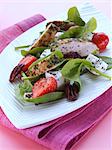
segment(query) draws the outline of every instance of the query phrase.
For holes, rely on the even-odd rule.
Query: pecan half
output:
[[[14,81],[17,75],[21,73],[22,69],[24,66],[23,64],[20,64],[16,66],[13,70],[10,75],[9,81],[11,82],[15,82]]]
[[[67,99],[70,101],[74,101],[77,100],[79,93],[79,88],[77,84],[76,83],[75,81],[73,84],[70,84],[70,82],[67,82],[66,85],[65,91]]]

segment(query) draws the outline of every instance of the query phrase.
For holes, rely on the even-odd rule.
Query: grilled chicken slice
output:
[[[53,21],[48,23],[47,23],[46,27],[48,27],[48,25],[52,23],[56,25],[57,26],[59,30],[57,31],[63,31],[61,30],[65,31],[69,29],[70,27],[75,26],[75,23],[71,22],[61,21]]]
[[[32,76],[38,76],[44,73],[48,70],[49,70],[49,61],[45,60],[43,60],[43,61],[39,63],[34,66],[29,70],[27,71],[27,75],[31,77]],[[51,67],[54,65],[52,64],[50,67]]]
[[[54,55],[47,57],[47,58],[42,60],[39,62],[35,63],[31,66],[30,67],[28,71],[27,70],[27,75],[31,77],[32,76],[38,76],[46,72],[47,71],[51,70],[51,69],[55,68],[55,67],[60,61],[60,59],[55,55]]]
[[[36,47],[48,46],[48,44],[54,39],[56,32],[57,34],[58,29],[59,28],[55,25],[51,23],[51,24],[48,25],[46,29],[39,38],[40,39],[37,39],[31,47],[31,49],[35,48]]]
[[[72,38],[68,39],[59,40],[56,42],[51,44],[51,47],[52,51],[57,49],[62,51],[63,54],[66,54],[72,52],[76,52],[82,57],[88,56],[89,54],[95,52],[93,51],[97,51],[99,50],[97,46],[93,43],[89,41],[82,41]]]

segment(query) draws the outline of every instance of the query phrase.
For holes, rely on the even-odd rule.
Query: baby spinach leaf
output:
[[[73,59],[71,60],[65,64],[61,71],[61,72],[65,79],[67,79],[71,81],[72,82],[77,82],[79,86],[79,91],[81,87],[81,84],[80,75],[83,64],[82,65],[82,60],[80,59]]]
[[[85,25],[85,23],[81,17],[80,18],[80,14],[77,8],[78,7],[73,7],[69,9],[68,12],[68,19],[66,20],[68,20],[75,23],[76,25],[83,26]]]
[[[112,65],[110,64],[109,63],[107,70],[108,70],[112,69]]]
[[[25,56],[29,54],[39,57],[42,52],[46,49],[48,48],[46,47],[37,47],[35,48],[34,48],[28,51],[24,50],[21,50],[21,55]]]
[[[110,80],[112,80],[112,77],[108,75],[101,72],[95,68],[94,67],[90,67],[90,71],[91,70],[97,73],[101,76],[106,78]]]
[[[95,55],[100,58],[105,62],[109,65],[108,66],[107,70],[108,70],[112,69],[112,57],[104,56],[103,56]]]
[[[63,76],[67,76],[65,77],[69,78],[69,74],[71,76],[73,70],[74,73],[74,69],[78,70],[77,69],[80,65],[82,62],[82,60],[80,59],[72,59],[68,61],[64,66],[64,68],[63,66],[61,73],[62,71]]]
[[[93,17],[86,23],[85,27],[85,31],[86,33],[91,32],[93,32],[97,27],[97,22],[95,18]]]
[[[100,58],[108,64],[112,64],[112,57],[102,56],[96,56]]]
[[[58,37],[60,38],[58,39],[72,38],[81,38],[86,39],[86,38],[88,34],[88,33],[92,32],[96,29],[97,25],[96,20],[94,17],[90,19],[85,25],[86,26],[74,26],[70,28]]]
[[[88,61],[83,59],[83,63],[85,67],[91,71],[95,72],[101,76],[106,78],[110,80],[112,80],[112,77],[108,75],[101,72],[95,68],[92,64],[93,63],[91,63]]]
[[[84,39],[86,37],[88,33],[93,32],[97,27],[97,22],[95,18],[93,16],[85,25],[83,29],[82,36]]]
[[[18,50],[23,48],[27,48],[31,46],[32,45],[22,45],[24,46],[19,46],[15,47],[15,50]]]
[[[22,76],[22,80],[25,80],[23,81],[28,80],[32,83],[36,82],[38,80],[43,77],[45,77],[45,75],[43,74],[36,76],[23,77]]]
[[[78,83],[79,87],[79,91],[81,87],[81,83],[80,76],[82,68],[85,67],[89,70],[93,71],[99,74],[99,75],[109,79],[110,80],[112,80],[112,77],[108,75],[101,72],[95,68],[94,67],[91,62],[90,62],[85,59],[81,59],[77,58],[78,59],[72,59],[67,62],[64,66],[61,71],[62,74],[65,79],[70,80],[70,82],[71,82],[75,83],[74,82]]]
[[[58,63],[54,65],[56,66],[53,66],[50,70],[49,68],[49,72],[51,70],[57,70],[57,71],[61,69],[62,69],[62,68],[64,65],[69,59],[61,59],[63,60]]]
[[[32,86],[30,82],[28,81],[30,80],[25,80],[23,83],[19,84],[20,92],[21,96],[22,95],[26,92],[31,92],[32,88]]]
[[[51,58],[54,54],[55,55],[59,58],[57,59],[62,59],[63,57],[63,53],[59,50],[55,50],[55,51],[51,53]]]
[[[36,98],[24,99],[24,101],[31,102],[37,104],[41,104],[49,102],[52,102],[60,99],[64,97],[64,92],[53,92],[46,94],[42,96]]]
[[[24,93],[29,92],[33,91],[32,90],[32,86],[33,85],[29,84],[28,80],[27,80],[22,83],[20,83],[16,86],[15,91],[16,98],[20,100],[23,100]]]
[[[20,82],[19,85],[18,83],[15,89],[15,95],[17,100],[19,100],[23,101],[23,97],[25,92],[21,87],[21,86]]]
[[[77,37],[81,37],[81,35],[84,29],[84,27],[80,26],[74,26],[70,28],[58,37],[60,38],[58,39],[72,38]]]
[[[83,63],[86,68],[88,69],[89,67],[89,70],[93,71],[100,75],[101,76],[106,78],[110,80],[112,80],[112,77],[108,75],[101,72],[94,67],[91,62],[87,61],[88,60],[83,59]]]
[[[21,83],[19,83],[15,89],[15,94],[17,99],[23,100],[24,93],[27,92],[31,92],[32,91],[32,87],[33,87],[30,81],[29,80],[25,80]],[[23,77],[27,77],[23,72],[22,75]]]

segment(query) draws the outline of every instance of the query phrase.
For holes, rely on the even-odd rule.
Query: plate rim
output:
[[[2,55],[1,54],[4,53],[4,51],[6,51],[7,48],[10,47],[10,45],[14,45],[12,44],[14,42],[20,38],[21,38],[23,34],[29,31],[29,30],[32,30],[32,28],[38,27],[38,25],[39,25],[48,21],[51,20],[52,18],[49,19],[48,20],[46,20],[38,24],[39,24],[29,29],[30,29],[21,34],[23,33],[13,40],[11,43],[5,47],[5,49],[1,52],[0,56],[2,57]],[[19,127],[17,125],[13,123],[16,127],[20,129],[25,129],[25,128],[28,128],[29,126],[28,127],[20,127],[20,126]],[[95,99],[102,95],[104,92],[108,91],[111,86],[107,90],[104,91],[102,94],[95,98],[95,99],[92,100],[91,102],[94,101]],[[67,112],[64,114],[60,116],[60,117],[70,113],[73,112],[74,110],[71,111],[69,112]],[[50,120],[48,119],[48,121],[44,121],[46,123],[46,122],[49,122],[49,121],[54,120],[56,119],[59,118],[59,116],[57,118],[54,119],[54,116],[53,119],[51,119]],[[4,110],[6,108],[3,106],[3,104],[1,104],[1,106],[4,111],[5,114],[6,110]],[[78,109],[86,105],[86,104],[89,104],[87,103],[79,107],[79,108],[77,108]],[[0,97],[3,97],[0,95]],[[33,125],[34,126],[38,124]],[[8,116],[7,114],[6,116]],[[44,123],[43,122],[41,124]],[[32,127],[31,125],[30,127]],[[10,120],[12,122],[12,121]],[[76,109],[75,110],[76,110]]]

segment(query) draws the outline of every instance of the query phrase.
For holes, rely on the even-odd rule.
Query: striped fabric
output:
[[[18,36],[30,28],[45,20],[46,19],[42,16],[38,14],[36,15],[35,15],[32,17],[28,19],[26,19],[6,29],[5,29],[0,32],[0,52],[13,40]]]

